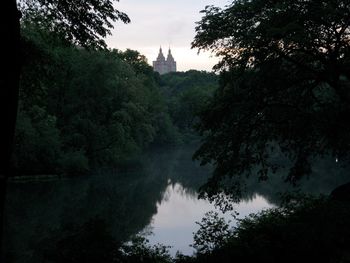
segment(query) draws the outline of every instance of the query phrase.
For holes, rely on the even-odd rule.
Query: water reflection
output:
[[[196,231],[197,226],[194,222],[200,220],[204,213],[214,208],[207,201],[197,200],[196,191],[200,185],[204,183],[211,173],[211,168],[200,167],[197,163],[192,162],[191,157],[195,147],[161,150],[144,156],[141,161],[128,170],[120,171],[100,170],[91,176],[47,181],[27,182],[13,182],[9,184],[9,190],[6,208],[5,236],[4,249],[7,256],[8,262],[45,262],[45,255],[63,240],[69,243],[72,238],[72,233],[80,233],[82,229],[90,229],[91,222],[98,222],[97,227],[102,226],[117,243],[125,242],[130,237],[149,227],[153,228],[154,236],[149,237],[153,243],[160,242],[174,246],[173,252],[178,249],[185,253],[192,253],[188,245],[192,240],[192,232]],[[242,216],[279,202],[277,192],[289,189],[276,175],[268,182],[260,183],[252,177],[246,181],[246,189],[245,200],[238,205],[237,209]],[[346,168],[333,168],[333,161],[320,163],[316,176],[303,183],[304,190],[316,193],[328,193],[336,186],[347,180]]]
[[[130,236],[140,231],[150,223],[152,217],[157,211],[156,203],[160,201],[167,182],[164,178],[132,173],[123,174],[99,174],[86,178],[78,178],[66,180],[59,180],[48,182],[24,183],[14,183],[9,186],[9,194],[6,211],[5,242],[5,251],[15,257],[17,262],[28,262],[28,258],[37,257],[34,253],[38,246],[42,246],[41,240],[48,239],[51,243],[55,243],[65,238],[69,234],[65,229],[73,228],[77,229],[94,218],[101,218],[117,241],[124,241]]]
[[[229,213],[222,214],[222,213],[206,200],[198,199],[195,192],[189,192],[179,183],[169,184],[165,192],[163,200],[157,204],[157,211],[152,220],[151,227],[153,234],[148,237],[152,245],[159,243],[171,246],[170,252],[175,255],[177,250],[178,250],[187,255],[191,255],[194,251],[190,246],[193,240],[193,232],[197,231],[199,227],[195,222],[200,222],[207,211],[215,210],[228,221],[233,219],[232,218]],[[251,213],[257,212],[267,208],[272,207],[272,205],[268,203],[264,197],[255,194],[252,199],[243,201],[235,206],[235,210],[239,213],[239,217],[243,217]],[[234,220],[231,224],[235,224]]]

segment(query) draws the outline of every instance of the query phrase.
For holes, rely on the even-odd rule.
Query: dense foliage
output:
[[[350,209],[347,203],[339,202],[326,198],[299,197],[290,199],[281,207],[267,210],[238,220],[237,225],[227,233],[227,228],[220,218],[210,216],[204,219],[197,237],[199,248],[195,257],[191,258],[184,262],[238,262],[330,262],[348,262],[349,258],[348,250],[350,227],[348,220]],[[213,245],[211,241],[214,236],[223,236]],[[213,225],[220,226],[213,229]]]
[[[346,0],[326,1],[304,0],[297,1],[242,0],[235,1],[224,9],[209,6],[203,11],[204,16],[198,24],[193,47],[211,51],[221,57],[221,62],[215,67],[222,72],[220,87],[214,98],[202,115],[199,130],[205,137],[204,142],[195,156],[204,163],[212,163],[217,167],[214,175],[207,187],[213,189],[220,186],[220,181],[245,175],[253,174],[264,180],[279,168],[286,167],[290,170],[283,175],[286,180],[294,183],[304,175],[312,173],[312,161],[316,156],[332,155],[335,160],[348,162],[350,147],[350,128],[348,118],[350,114],[350,1]]]
[[[107,35],[111,33],[110,30],[113,26],[112,22],[119,20],[125,23],[129,23],[130,19],[126,14],[114,8],[114,3],[120,0],[91,0],[83,1],[61,0],[19,0],[18,4],[24,20],[32,22],[53,32],[60,33],[68,42],[79,44],[86,47],[107,47],[103,39]]]
[[[144,57],[135,51],[128,50],[124,52],[104,50],[97,51],[89,50],[72,45],[57,35],[49,34],[44,30],[38,30],[29,23],[23,25],[23,42],[26,46],[25,60],[21,84],[20,107],[16,137],[15,162],[17,167],[24,173],[55,173],[59,172],[74,173],[84,173],[91,167],[116,164],[140,152],[152,143],[158,144],[176,140],[176,135],[151,67],[147,63]]]
[[[208,103],[218,85],[218,76],[213,73],[210,73],[203,71],[190,70],[186,72],[173,72],[161,76],[161,82],[160,80],[161,89],[167,101],[169,109],[169,113],[174,123],[179,129],[182,134],[194,134],[194,127],[198,122],[198,114]]]
[[[350,146],[348,117],[350,112],[350,80],[349,69],[350,14],[349,1],[298,1],[240,0],[225,8],[207,7],[202,21],[198,24],[194,47],[212,50],[223,59],[216,68],[222,70],[220,88],[212,98],[218,80],[215,74],[193,71],[163,75],[155,74],[142,55],[135,51],[85,49],[85,47],[104,47],[104,42],[99,39],[107,34],[112,21],[119,19],[128,22],[127,16],[113,9],[111,1],[86,1],[74,6],[70,1],[40,0],[32,5],[24,0],[22,7],[26,11],[22,27],[24,59],[14,161],[19,172],[23,174],[59,173],[74,174],[86,173],[91,168],[118,165],[151,146],[178,142],[193,131],[193,125],[197,125],[205,140],[195,156],[204,163],[214,163],[216,167],[214,176],[204,189],[209,197],[217,194],[216,187],[223,186],[230,190],[240,191],[240,185],[228,178],[248,174],[257,174],[262,180],[282,166],[290,168],[286,179],[293,182],[312,171],[311,162],[316,157],[331,155],[330,160],[347,161]],[[200,229],[194,236],[195,255],[171,258],[166,246],[149,246],[146,239],[137,235],[131,243],[122,243],[113,237],[105,222],[97,218],[56,231],[64,236],[56,242],[46,242],[37,252],[49,262],[227,262],[237,261],[292,262],[303,260],[311,262],[345,262],[349,260],[348,248],[350,232],[348,204],[336,200],[304,198],[290,201],[286,205],[238,220],[238,225],[233,229],[214,213],[210,213],[199,223]],[[50,19],[42,21],[43,13]],[[100,201],[94,206],[102,209]],[[202,112],[199,123],[197,112]],[[90,213],[92,201],[87,209]]]
[[[145,57],[136,51],[100,50],[87,49],[75,45],[59,32],[54,33],[33,23],[33,20],[23,20],[22,31],[23,55],[24,59],[20,91],[20,106],[17,126],[14,162],[19,174],[41,174],[45,173],[82,174],[87,172],[92,168],[107,166],[119,166],[151,146],[180,144],[186,136],[181,135],[195,134],[192,128],[196,113],[205,105],[216,86],[217,77],[213,74],[195,71],[181,72],[160,76],[148,65]]]

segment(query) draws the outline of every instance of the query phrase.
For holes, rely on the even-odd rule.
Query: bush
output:
[[[63,173],[67,175],[79,175],[87,173],[89,169],[89,165],[88,158],[84,155],[83,151],[74,151],[76,152],[71,152],[65,153],[61,159],[60,160],[60,166],[62,173]]]
[[[237,262],[332,262],[349,262],[350,226],[349,218],[350,216],[350,207],[348,203],[334,201],[327,198],[315,198],[304,197],[296,199],[292,199],[280,207],[267,210],[249,216],[243,219],[239,219],[236,227],[230,230],[225,239],[219,238],[216,242],[213,236],[218,228],[206,227],[213,223],[213,218],[208,217],[208,223],[201,227],[197,236],[204,237],[201,241],[200,252],[205,248],[204,253],[198,253],[195,262]],[[220,228],[226,231],[228,228],[219,223]]]

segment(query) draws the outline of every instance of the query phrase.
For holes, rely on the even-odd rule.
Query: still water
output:
[[[151,244],[160,243],[171,246],[171,252],[174,256],[177,250],[189,255],[194,252],[189,245],[193,240],[193,233],[199,228],[195,221],[200,221],[204,214],[211,210],[215,210],[214,206],[205,200],[197,200],[197,189],[205,182],[212,172],[211,167],[202,167],[190,159],[195,147],[184,147],[180,149],[165,149],[156,151],[143,156],[141,161],[135,163],[123,171],[106,169],[101,169],[89,176],[35,181],[14,181],[9,183],[6,207],[5,237],[4,248],[8,258],[13,262],[38,262],[38,258],[49,251],[69,242],[74,239],[72,233],[79,233],[88,226],[91,221],[98,222],[100,229],[109,233],[120,243],[128,241],[131,236],[141,233],[147,236]],[[272,180],[262,183],[252,178],[246,181],[245,193],[242,201],[234,206],[240,217],[274,206],[278,204],[278,193],[291,188],[283,182],[282,175],[277,175]],[[346,181],[347,174],[346,169],[334,166],[334,160],[328,160],[321,163],[315,169],[314,176],[303,182],[303,191],[315,194],[327,194],[335,187]],[[232,219],[228,213],[221,215],[227,219]],[[75,240],[72,244],[77,245]]]
[[[229,219],[233,225],[235,223],[230,213],[228,212],[224,214],[206,200],[198,199],[196,194],[186,194],[186,190],[179,182],[174,185],[169,185],[166,190],[163,198],[161,202],[157,204],[157,212],[153,217],[150,226],[153,233],[148,237],[151,244],[161,243],[162,244],[171,246],[170,251],[175,256],[176,251],[180,251],[184,254],[191,255],[194,250],[189,246],[193,241],[193,232],[197,231],[199,227],[195,222],[199,222],[208,211],[217,211],[221,217],[225,218],[228,223]],[[244,200],[235,206],[235,211],[239,213],[239,217],[243,217],[251,213],[260,211],[272,206],[265,198],[259,195],[254,195],[251,200]]]

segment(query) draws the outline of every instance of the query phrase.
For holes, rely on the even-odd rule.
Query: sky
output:
[[[213,66],[217,63],[218,59],[209,52],[198,54],[198,49],[191,49],[191,44],[195,35],[195,22],[200,21],[201,16],[200,11],[204,9],[206,5],[213,5],[223,7],[231,2],[227,0],[125,0],[121,0],[114,5],[119,10],[126,13],[132,21],[126,25],[119,21],[115,23],[112,31],[112,35],[106,38],[106,42],[109,47],[121,50],[131,49],[138,50],[141,54],[145,55],[150,65],[156,59],[161,45],[164,54],[166,57],[169,46],[177,63],[177,71],[186,71],[191,69],[211,71]]]
[[[186,255],[191,255],[195,250],[188,245],[193,244],[193,233],[198,231],[199,225],[194,222],[200,222],[205,215],[206,212],[211,211],[218,212],[219,216],[224,218],[227,223],[231,219],[231,226],[235,225],[237,221],[233,220],[231,213],[224,214],[216,207],[207,200],[200,199],[192,193],[186,193],[186,191],[181,184],[176,183],[175,185],[170,184],[165,191],[163,200],[157,204],[157,212],[153,217],[149,230],[154,234],[147,236],[152,246],[158,243],[171,246],[169,250],[172,256],[175,256],[177,250],[179,250]],[[255,195],[249,200],[242,200],[240,203],[234,204],[234,211],[239,212],[239,218],[243,218],[252,213],[256,213],[264,209],[271,208],[275,206],[269,203],[263,196]]]

